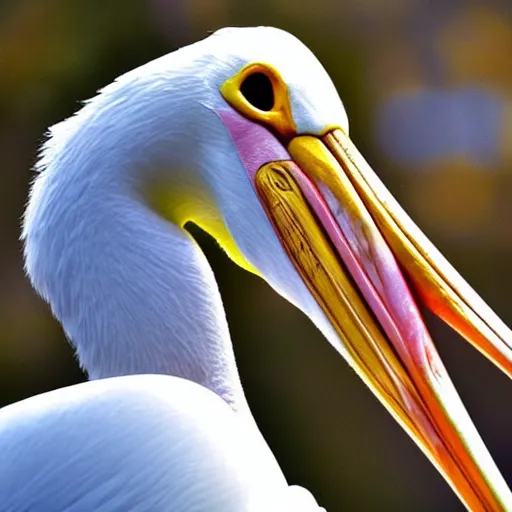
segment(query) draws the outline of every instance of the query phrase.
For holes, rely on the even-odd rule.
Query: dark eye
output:
[[[252,106],[262,111],[271,111],[274,105],[274,93],[272,83],[269,77],[265,73],[257,72],[248,76],[242,83],[240,89],[243,95]]]

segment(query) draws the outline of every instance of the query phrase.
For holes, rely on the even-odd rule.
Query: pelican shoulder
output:
[[[159,375],[137,375],[93,381],[57,390],[21,401],[0,411],[0,451],[3,460],[0,469],[0,495],[3,511],[36,510],[97,511],[132,510],[137,503],[137,510],[168,511],[170,503],[174,512],[196,511],[229,512],[272,510],[277,501],[275,496],[287,496],[287,487],[276,461],[261,455],[261,440],[241,417],[212,391],[185,379]]]

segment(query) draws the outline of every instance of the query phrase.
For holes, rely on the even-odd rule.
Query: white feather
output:
[[[1,509],[5,512],[33,511],[108,512],[120,510],[194,512],[283,511],[276,505],[289,498],[285,478],[275,478],[279,471],[277,464],[270,468],[261,451],[269,450],[258,435],[251,435],[244,418],[236,414],[217,395],[190,381],[168,376],[141,375],[100,380],[58,390],[26,400],[0,411],[0,485]]]
[[[336,348],[351,362],[326,318],[287,258],[254,192],[225,127],[211,109],[227,107],[218,87],[248,62],[265,62],[277,68],[288,85],[295,123],[301,133],[315,133],[334,123],[348,129],[344,109],[328,76],[311,52],[293,36],[274,28],[224,29],[210,38],[156,60],[119,78],[68,120],[52,128],[41,158],[24,220],[25,263],[33,285],[48,302],[77,351],[78,358],[92,379],[117,377],[60,390],[16,404],[0,412],[1,454],[7,453],[0,485],[0,502],[10,510],[141,510],[208,511],[283,510],[317,510],[317,505],[308,493],[292,487],[288,491],[281,471],[253,421],[240,384],[224,312],[213,274],[198,246],[180,226],[154,212],[146,191],[158,184],[176,198],[175,208],[190,207],[225,225],[244,256],[276,290],[308,314]],[[158,372],[170,376],[118,376]]]

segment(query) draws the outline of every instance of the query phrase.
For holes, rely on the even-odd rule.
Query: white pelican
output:
[[[241,388],[220,296],[209,265],[183,225],[191,220],[213,235],[237,264],[263,277],[274,289],[306,313],[441,472],[470,511],[512,510],[512,495],[475,429],[441,362],[412,297],[409,284],[424,303],[453,326],[505,372],[512,375],[512,333],[478,297],[403,212],[349,140],[347,115],[330,79],[314,55],[291,34],[272,28],[223,29],[209,38],[158,59],[120,77],[71,118],[53,128],[43,151],[24,220],[25,266],[36,290],[46,299],[63,326],[92,382],[37,396],[5,408],[0,412],[0,502],[3,511],[246,511],[319,510],[309,492],[289,486],[255,424]]]

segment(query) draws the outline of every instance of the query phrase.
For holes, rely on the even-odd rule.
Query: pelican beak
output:
[[[344,132],[335,128],[322,137],[297,136],[288,141],[286,149],[293,160],[274,161],[261,166],[254,176],[256,190],[280,240],[301,277],[339,335],[341,352],[345,353],[356,371],[440,471],[470,511],[512,510],[512,495],[480,438],[447,373],[426,328],[413,295],[453,327],[507,374],[512,377],[512,333],[479,297],[418,229],[387,190]]]

